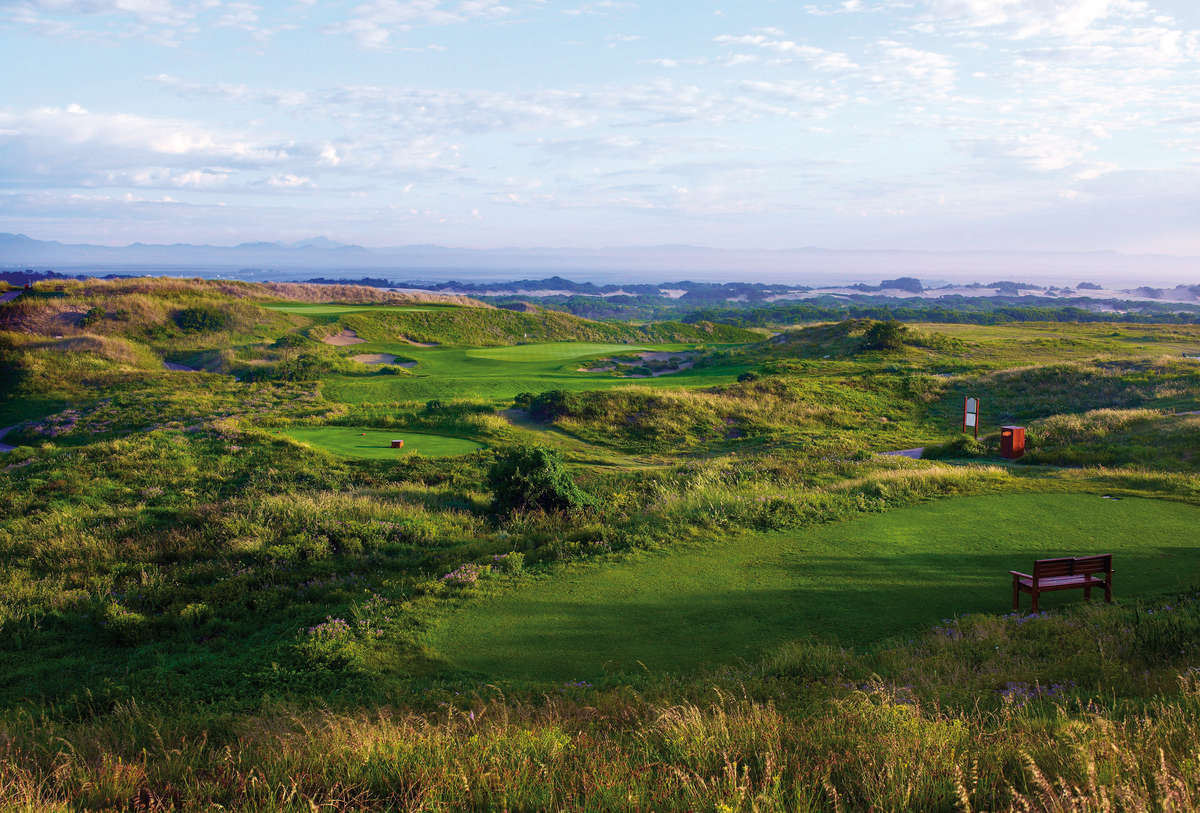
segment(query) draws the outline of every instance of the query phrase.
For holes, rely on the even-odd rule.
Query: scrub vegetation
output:
[[[857,319],[751,330],[726,324],[598,322],[536,308],[513,312],[470,300],[342,287],[142,279],[44,282],[0,308],[0,428],[0,539],[0,808],[21,810],[318,809],[993,810],[1190,809],[1200,806],[1200,594],[1200,442],[1200,327],[1181,324],[906,324]],[[1037,616],[1011,610],[1008,569],[1028,569],[1036,557],[1113,552],[1117,568],[1115,605],[1057,593]],[[1027,425],[1028,454],[1016,463],[998,457],[998,427],[1008,422]],[[981,399],[981,438],[963,441],[961,405],[967,395]],[[654,376],[632,380],[614,359],[645,361]],[[880,454],[920,446],[938,460]],[[657,371],[648,364],[675,356],[691,363]],[[353,355],[395,357],[391,363],[361,364]]]

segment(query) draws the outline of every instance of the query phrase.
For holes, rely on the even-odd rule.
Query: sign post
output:
[[[963,433],[972,430],[975,438],[978,439],[979,409],[979,399],[974,397],[965,397],[964,404]]]

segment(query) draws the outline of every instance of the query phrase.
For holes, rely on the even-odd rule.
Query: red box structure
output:
[[[1002,458],[1015,459],[1021,457],[1025,452],[1025,427],[1019,426],[1002,426],[1000,436],[1000,451]]]
[[[391,441],[391,448],[400,448],[404,446],[404,441],[397,439]]]

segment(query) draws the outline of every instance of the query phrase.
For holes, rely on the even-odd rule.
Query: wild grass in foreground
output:
[[[11,711],[0,723],[0,806],[13,811],[217,809],[266,811],[353,810],[703,810],[730,811],[887,810],[1193,810],[1200,801],[1200,673],[1195,669],[1200,603],[1187,596],[1149,606],[1090,606],[1034,616],[974,616],[947,621],[916,638],[860,655],[823,645],[797,643],[759,662],[681,681],[648,677],[637,686],[568,684],[540,694],[504,693],[488,685],[435,686],[420,705],[360,710],[269,705],[243,717],[214,708],[150,709],[131,701],[108,708],[80,704],[70,716]]]

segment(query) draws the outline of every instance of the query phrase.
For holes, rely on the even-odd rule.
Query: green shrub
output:
[[[515,447],[501,454],[487,473],[487,483],[493,494],[493,508],[498,512],[519,511],[537,509],[547,511],[564,510],[592,505],[593,499],[578,487],[565,467],[559,451],[531,445]]]
[[[102,607],[100,621],[101,625],[110,637],[116,642],[127,645],[134,645],[142,643],[149,638],[150,628],[149,619],[143,614],[131,611],[114,601],[110,601]]]
[[[524,553],[514,551],[509,553],[493,556],[492,568],[503,573],[514,576],[521,575],[525,569],[525,557]]]
[[[105,309],[101,306],[93,306],[84,314],[79,323],[81,327],[89,327],[101,321],[106,315]]]
[[[175,314],[174,320],[179,328],[184,331],[196,333],[205,332],[212,332],[224,329],[229,323],[229,315],[216,308],[208,306],[197,306],[184,309]]]
[[[969,435],[964,434],[947,443],[937,446],[926,447],[922,455],[925,459],[966,458],[985,457],[988,453],[986,445],[981,441]]]
[[[864,335],[864,349],[889,351],[903,349],[908,331],[907,327],[895,319],[886,321],[875,322],[868,327]]]

